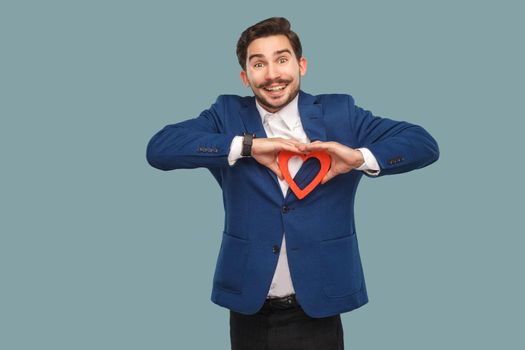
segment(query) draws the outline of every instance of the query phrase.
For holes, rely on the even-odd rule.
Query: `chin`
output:
[[[276,102],[278,101],[272,101],[265,98],[264,99],[258,98],[259,103],[264,107],[271,110],[272,113],[276,112],[284,107],[289,101],[288,99],[284,99],[283,101]]]

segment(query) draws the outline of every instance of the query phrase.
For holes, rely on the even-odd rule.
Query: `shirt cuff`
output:
[[[234,165],[238,159],[242,158],[241,154],[243,137],[241,136],[235,136],[232,141],[230,148],[230,151],[228,157],[228,162],[230,166]]]
[[[371,176],[375,176],[379,175],[380,171],[380,168],[376,159],[369,149],[365,148],[360,148],[356,149],[359,150],[362,154],[364,159],[364,163],[359,167],[355,170],[360,170]]]

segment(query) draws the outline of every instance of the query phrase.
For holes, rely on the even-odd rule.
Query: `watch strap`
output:
[[[241,152],[241,156],[246,157],[251,157],[251,152],[253,140],[255,138],[255,134],[249,133],[244,132],[243,135],[242,148]]]

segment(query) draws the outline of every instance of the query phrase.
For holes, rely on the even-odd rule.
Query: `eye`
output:
[[[256,68],[262,68],[263,66],[264,65],[260,62],[258,62],[254,64],[253,67]]]
[[[282,64],[288,62],[288,58],[284,57],[280,57],[278,60],[279,63]]]

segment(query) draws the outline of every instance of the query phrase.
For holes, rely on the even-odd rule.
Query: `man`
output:
[[[353,203],[358,183],[364,173],[370,176],[380,176],[405,172],[426,166],[437,160],[439,153],[435,140],[420,126],[378,117],[356,106],[350,95],[310,95],[300,90],[300,78],[306,73],[307,65],[298,36],[290,28],[289,22],[283,18],[269,18],[245,30],[238,41],[237,54],[242,69],[240,76],[243,83],[253,91],[254,97],[220,96],[210,109],[203,111],[197,118],[167,126],[156,134],[148,144],[147,159],[152,166],[164,170],[205,167],[209,169],[222,188],[225,211],[225,225],[213,283],[212,301],[230,309],[230,330],[232,349],[343,349],[343,332],[339,314],[360,307],[368,301],[355,231]],[[290,189],[278,165],[278,156],[281,151],[309,154],[314,151],[322,151],[330,155],[330,168],[319,186],[301,201]],[[319,164],[314,158],[303,163],[301,157],[293,157],[287,165],[300,189],[309,184],[319,171]]]

